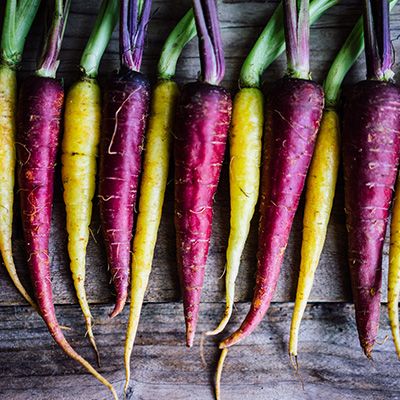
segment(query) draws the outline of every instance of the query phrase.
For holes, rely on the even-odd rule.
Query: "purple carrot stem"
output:
[[[65,28],[65,24],[68,14],[71,0],[66,0],[63,8],[63,0],[56,0],[55,2],[54,9],[48,9],[48,14],[52,21],[50,27],[44,36],[42,50],[38,60],[38,67],[35,73],[39,76],[56,78],[55,77],[58,64],[57,60],[60,49]],[[48,7],[52,6],[48,3]]]
[[[301,0],[300,2],[299,11],[297,8],[297,0],[284,0],[283,3],[284,30],[285,34],[287,65],[287,76],[294,78],[309,79],[309,0]]]
[[[309,72],[310,68],[309,63],[309,1],[308,0],[304,1],[301,1],[300,5],[299,14],[298,32],[299,48],[300,68],[305,71]]]
[[[390,39],[389,16],[389,0],[365,0],[364,5],[364,26],[365,48],[367,71],[367,79],[378,80],[390,80],[392,76],[391,72],[392,64],[392,59]]]
[[[290,66],[296,66],[298,57],[297,50],[298,50],[297,45],[298,42],[297,37],[297,13],[296,0],[285,0],[283,3],[284,27],[286,48],[287,65],[288,73]]]
[[[193,0],[193,6],[195,18],[199,41],[201,68],[201,80],[204,82],[217,85],[222,80],[225,73],[225,62],[224,57],[218,17],[217,4],[215,0]]]
[[[135,0],[131,1],[127,0],[122,0],[121,5],[120,34],[120,44],[121,64],[131,70],[139,71],[141,66],[143,53],[144,43],[147,27],[150,16],[151,5],[152,1],[150,0],[144,0],[141,10],[139,6],[140,0]]]

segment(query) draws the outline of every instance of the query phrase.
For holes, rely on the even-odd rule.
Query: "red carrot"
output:
[[[186,325],[186,336],[187,346],[191,347],[193,343],[206,262],[211,232],[213,198],[218,185],[225,148],[232,106],[229,93],[217,84],[222,80],[225,69],[216,5],[215,1],[204,1],[203,6],[199,0],[195,0],[193,4],[201,54],[202,70],[202,81],[187,84],[183,87],[178,103],[175,130],[174,155],[175,161],[175,224],[177,236],[177,257]]]
[[[261,182],[260,214],[257,270],[253,301],[247,315],[240,328],[220,344],[221,349],[232,345],[251,333],[261,320],[268,309],[276,286],[293,219],[296,211],[313,151],[324,104],[324,98],[321,86],[309,80],[309,55],[308,40],[309,34],[308,11],[308,0],[301,1],[298,21],[296,17],[296,0],[284,1],[285,34],[288,64],[287,76],[276,82],[267,97]]]
[[[52,296],[50,271],[49,242],[53,193],[54,168],[58,148],[64,92],[61,82],[55,79],[57,60],[65,23],[71,1],[66,1],[64,6],[62,0],[56,0],[52,24],[35,76],[28,78],[24,83],[21,90],[17,116],[17,141],[18,181],[20,190],[22,223],[28,256],[28,263],[35,296],[42,317],[55,341],[68,355],[80,363],[112,391],[114,398],[117,398],[114,388],[85,360],[70,346],[63,334],[56,317]]]
[[[138,185],[138,179],[141,168],[141,156],[150,96],[150,85],[148,80],[139,70],[141,65],[144,39],[150,13],[151,0],[145,0],[144,2],[123,0],[121,4],[120,39],[120,47],[122,62],[122,68],[111,75],[107,81],[104,93],[103,126],[103,136],[101,146],[99,195],[102,226],[108,260],[115,289],[117,293],[116,305],[110,317],[114,317],[123,310],[128,294],[130,274],[130,262],[134,207]]]
[[[389,7],[388,0],[366,1],[364,11],[364,32],[368,80],[356,84],[348,97],[344,106],[342,138],[343,142],[343,158],[345,185],[345,200],[346,222],[348,233],[348,254],[353,294],[356,312],[356,319],[360,343],[366,356],[371,359],[371,351],[378,334],[382,273],[382,250],[399,159],[400,145],[400,88],[389,81],[393,76],[391,69],[391,53],[389,27]]]

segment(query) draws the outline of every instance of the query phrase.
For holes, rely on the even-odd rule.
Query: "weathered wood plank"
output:
[[[260,399],[329,399],[354,400],[399,399],[400,395],[398,380],[399,363],[391,340],[373,349],[374,363],[366,359],[359,347],[354,320],[354,310],[352,305],[341,303],[336,304],[320,303],[308,305],[301,329],[299,348],[300,373],[305,385],[304,391],[289,361],[287,343],[293,305],[273,303],[266,317],[253,334],[229,350],[222,378],[223,399],[241,400]],[[0,398],[18,400],[65,400],[110,399],[109,391],[60,350],[51,339],[42,321],[27,307],[0,307]],[[213,400],[213,384],[216,365],[219,355],[217,344],[220,337],[206,339],[203,353],[208,364],[206,368],[202,365],[199,352],[199,334],[193,349],[187,349],[184,344],[184,327],[181,304],[145,304],[132,359],[132,389],[127,399],[144,400],[166,399],[171,400]],[[113,320],[108,319],[109,305],[97,305],[93,311],[95,321],[94,332],[102,360],[101,372],[113,383],[121,396],[124,381],[123,346],[128,312]],[[61,323],[71,328],[66,334],[72,345],[83,355],[95,364],[95,356],[84,333],[84,322],[77,306],[60,306],[57,310]],[[223,304],[203,303],[199,318],[199,332],[213,327],[223,311]],[[238,326],[250,304],[238,304],[228,330]],[[383,305],[381,321],[380,339],[389,334],[387,312]]]

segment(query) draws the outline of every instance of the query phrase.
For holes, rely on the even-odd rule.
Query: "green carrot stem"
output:
[[[30,29],[40,4],[40,0],[20,0],[17,5],[17,0],[7,0],[4,18],[0,47],[0,62],[8,65],[13,68],[17,68],[21,62],[22,54],[27,35]]]
[[[100,61],[116,25],[119,19],[119,0],[103,0],[92,31],[80,61],[80,66],[85,76],[92,78],[97,78]]]
[[[163,47],[158,65],[158,77],[162,79],[170,79],[175,75],[176,65],[183,48],[193,37],[195,37],[197,32],[194,18],[193,9],[190,9],[175,27],[168,37]]]

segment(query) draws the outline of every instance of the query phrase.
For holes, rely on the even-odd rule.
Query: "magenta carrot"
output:
[[[150,97],[150,84],[146,76],[139,72],[141,66],[145,35],[150,14],[151,0],[122,0],[121,5],[120,36],[120,48],[122,63],[122,69],[114,71],[108,79],[104,91],[104,97],[102,139],[100,153],[100,178],[99,186],[100,214],[108,261],[114,285],[117,295],[115,308],[109,317],[114,317],[122,311],[128,295],[130,276],[131,244],[134,216],[134,206],[136,199],[141,162],[141,157]]]
[[[17,147],[18,179],[21,204],[21,212],[23,228],[28,258],[28,264],[33,285],[35,297],[42,316],[54,340],[68,355],[80,363],[112,391],[114,398],[117,398],[116,392],[109,382],[102,377],[95,369],[72,348],[65,338],[56,317],[53,302],[50,269],[49,242],[53,193],[54,169],[59,142],[62,106],[64,98],[64,90],[61,82],[55,78],[56,71],[58,64],[57,59],[61,44],[65,24],[69,9],[70,1],[56,0],[49,12],[52,16],[52,23],[47,36],[35,75],[27,79],[21,88],[17,118]]]
[[[323,91],[320,85],[309,80],[309,43],[308,0],[301,0],[298,16],[297,11],[296,0],[283,1],[285,35],[287,54],[287,75],[275,83],[267,97],[260,196],[260,216],[256,281],[253,300],[249,311],[240,328],[221,343],[220,349],[233,345],[251,333],[259,323],[267,311],[276,286],[293,219],[296,212],[313,152],[324,103]]]
[[[342,138],[343,146],[343,158],[345,185],[345,200],[346,222],[348,234],[348,254],[358,333],[361,347],[368,358],[372,359],[371,351],[378,335],[381,293],[382,269],[382,250],[399,159],[400,143],[400,88],[391,82],[393,76],[389,26],[389,5],[387,0],[364,1],[364,31],[367,71],[367,80],[358,83],[351,91],[344,106]]]
[[[204,279],[205,267],[210,240],[213,211],[212,206],[213,198],[218,185],[225,148],[232,106],[230,94],[217,84],[222,80],[225,70],[225,66],[219,27],[216,2],[194,0],[194,12],[199,41],[202,70],[201,81],[186,84],[183,88],[178,102],[175,129],[174,154],[175,162],[175,224],[177,236],[177,261],[183,299],[184,313],[186,325],[186,346],[191,347],[193,343],[199,306],[200,297]]]

